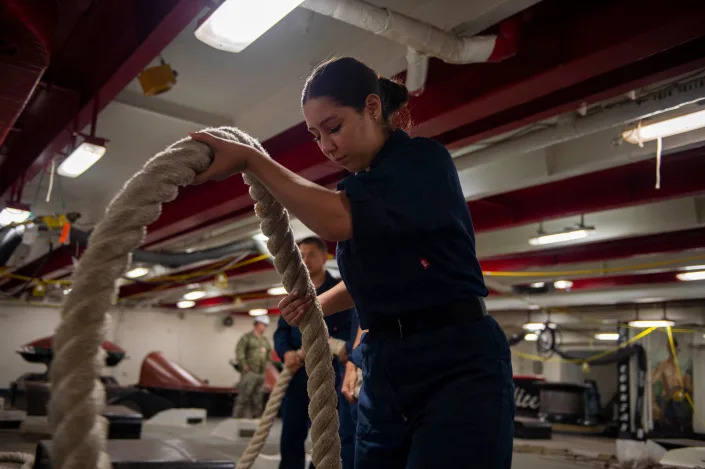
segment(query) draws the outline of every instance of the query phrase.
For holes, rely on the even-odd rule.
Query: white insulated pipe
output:
[[[429,24],[388,9],[379,7],[360,0],[305,0],[301,6],[311,11],[330,17],[384,37],[408,47],[407,60],[409,60],[409,69],[407,73],[407,87],[412,94],[421,90],[425,81],[428,59],[420,59],[423,55],[436,57],[448,63],[459,64],[486,62],[494,49],[497,37],[493,35],[465,37],[460,37]]]

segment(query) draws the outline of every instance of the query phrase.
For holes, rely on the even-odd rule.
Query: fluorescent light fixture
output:
[[[191,308],[195,306],[195,302],[190,300],[183,300],[178,302],[177,302],[176,306],[181,309],[184,309]]]
[[[629,326],[636,328],[666,327],[675,325],[674,321],[666,320],[634,320],[628,322]]]
[[[546,326],[546,324],[541,322],[531,322],[523,324],[522,328],[525,330],[530,331],[542,331]],[[554,323],[549,323],[548,326],[549,328],[553,329],[556,327]]]
[[[538,339],[538,335],[534,333],[529,333],[524,336],[524,340],[531,342],[536,342]]]
[[[186,300],[197,300],[202,298],[206,296],[206,292],[202,290],[194,290],[196,291],[191,291],[183,295],[183,299]]]
[[[705,280],[705,269],[700,271],[693,271],[680,273],[675,276],[682,281],[692,281]]]
[[[89,137],[76,148],[59,166],[57,172],[59,175],[71,178],[78,177],[99,160],[106,153],[105,140],[92,137]]]
[[[537,310],[541,309],[541,306],[536,304],[532,304],[528,305],[528,308],[532,310]]]
[[[568,289],[572,287],[573,286],[573,282],[569,280],[558,280],[554,282],[554,287],[557,289]]]
[[[31,213],[30,211],[19,208],[5,207],[0,213],[0,226],[4,226],[9,225],[15,223],[22,223],[26,221],[30,217]]]
[[[530,286],[532,288],[542,288],[545,286],[545,282],[533,282],[535,283],[531,283]]]
[[[268,294],[273,296],[277,296],[286,295],[287,293],[285,287],[281,286],[279,287],[268,288],[267,292]]]
[[[150,271],[148,268],[144,267],[137,267],[133,269],[132,269],[125,274],[125,276],[131,279],[139,278],[144,276],[148,274]]]
[[[587,237],[590,231],[594,231],[594,227],[583,227],[581,228],[568,230],[563,232],[548,234],[540,234],[535,237],[529,239],[529,244],[534,245],[543,245],[559,243],[580,239]]]
[[[226,0],[196,29],[195,35],[198,39],[214,48],[235,53],[240,52],[271,28],[300,4],[304,0]]]
[[[643,298],[639,298],[634,300],[635,303],[648,303],[661,302],[667,300],[663,297],[647,297]]]
[[[705,270],[705,265],[693,265],[691,266],[685,266],[683,269],[687,271],[700,270]]]
[[[625,141],[636,144],[683,133],[705,127],[705,110],[699,111],[658,122],[639,126],[633,129],[623,132],[622,136]]]
[[[264,308],[258,308],[250,310],[248,314],[251,316],[260,316],[268,314],[268,310]]]
[[[620,334],[618,333],[598,333],[594,335],[594,338],[601,341],[615,341],[619,340]]]

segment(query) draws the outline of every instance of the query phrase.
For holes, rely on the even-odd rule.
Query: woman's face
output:
[[[341,106],[328,97],[310,98],[303,106],[303,114],[309,130],[314,137],[324,155],[332,161],[353,173],[362,171],[368,168],[372,160],[382,147],[387,137],[385,129],[381,122],[381,103],[377,95],[369,95],[366,101],[366,105],[361,112],[349,106]]]

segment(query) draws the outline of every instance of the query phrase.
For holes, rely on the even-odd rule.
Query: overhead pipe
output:
[[[178,267],[198,262],[209,260],[219,259],[239,253],[248,252],[254,252],[259,250],[255,240],[249,238],[242,240],[216,247],[192,252],[176,252],[135,250],[132,256],[133,262],[139,262],[151,264],[157,264],[169,267]],[[72,227],[70,239],[81,246],[87,245],[90,234]]]
[[[663,98],[657,97],[627,102],[616,108],[584,117],[575,117],[568,123],[560,124],[555,127],[543,130],[539,130],[521,137],[495,144],[483,149],[475,151],[462,149],[452,152],[457,170],[460,171],[498,160],[502,157],[524,154],[542,149],[642,119],[695,102],[705,102],[705,89],[701,86],[680,86],[675,88]]]
[[[407,46],[411,50],[406,54],[410,65],[407,74],[407,87],[412,94],[418,94],[423,88],[428,65],[428,58],[422,60],[420,56],[432,56],[452,64],[462,64],[501,61],[516,54],[516,23],[506,23],[500,35],[489,35],[466,37],[459,36],[419,20],[389,9],[376,6],[361,0],[305,0],[301,6],[311,11],[331,17]]]

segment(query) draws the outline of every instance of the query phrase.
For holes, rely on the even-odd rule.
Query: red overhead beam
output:
[[[654,189],[654,160],[648,160],[595,172],[480,199],[468,203],[476,231],[481,232],[522,224],[535,223],[549,219],[577,215],[658,201],[671,198],[688,196],[705,192],[705,146],[664,156],[661,170],[662,182],[661,189]]]
[[[665,12],[659,1],[583,2],[578,6],[555,0],[547,0],[532,7],[520,41],[519,52],[514,58],[498,64],[448,65],[432,59],[425,93],[410,102],[414,134],[434,137],[450,146],[458,146],[574,108],[580,104],[618,95],[637,86],[674,76],[705,65],[702,51],[705,46],[705,2],[679,1]],[[165,206],[161,218],[149,227],[147,242],[152,243],[249,212],[251,203],[244,184],[237,178],[188,188],[173,202]],[[342,174],[338,168],[327,162],[312,142],[302,123],[264,143],[274,159],[313,180],[330,182]],[[623,21],[634,12],[639,11],[639,21]],[[595,24],[600,24],[600,33],[596,35]]]
[[[623,275],[607,276],[572,280],[573,284],[571,290],[586,290],[603,289],[622,286],[652,284],[659,284],[681,282],[676,278],[677,271],[672,271],[668,272],[663,272],[639,274]]]
[[[55,84],[81,95],[80,110],[77,103],[49,108],[36,107],[32,112],[31,119],[19,119],[26,122],[26,136],[13,143],[0,167],[0,195],[4,194],[14,181],[21,179],[28,181],[42,169],[63,148],[71,142],[73,132],[79,132],[90,123],[96,105],[99,111],[112,101],[194,18],[207,5],[207,0],[150,0],[148,7],[141,1],[114,0],[95,3],[83,14],[83,18],[63,48],[52,59],[49,70],[49,90]],[[42,124],[41,120],[49,120],[52,125]]]
[[[522,270],[535,267],[585,262],[591,262],[659,253],[684,251],[694,249],[705,248],[705,227],[686,230],[596,242],[499,256],[481,259],[481,266],[484,271],[511,271]]]
[[[457,67],[460,71],[434,85],[434,75],[430,73],[424,102],[413,102],[414,118],[417,112],[427,117],[416,126],[418,134],[435,137],[449,145],[464,145],[486,132],[502,130],[552,115],[546,111],[566,110],[597,98],[604,99],[604,92],[649,75],[702,58],[701,40],[705,26],[705,5],[695,1],[676,1],[666,13],[662,2],[650,1],[588,2],[577,6],[549,0],[539,3],[530,10],[531,20],[523,26],[517,57],[505,62],[490,65],[480,64]],[[639,11],[639,21],[629,22],[623,20],[635,11]],[[600,33],[594,34],[598,24]]]

